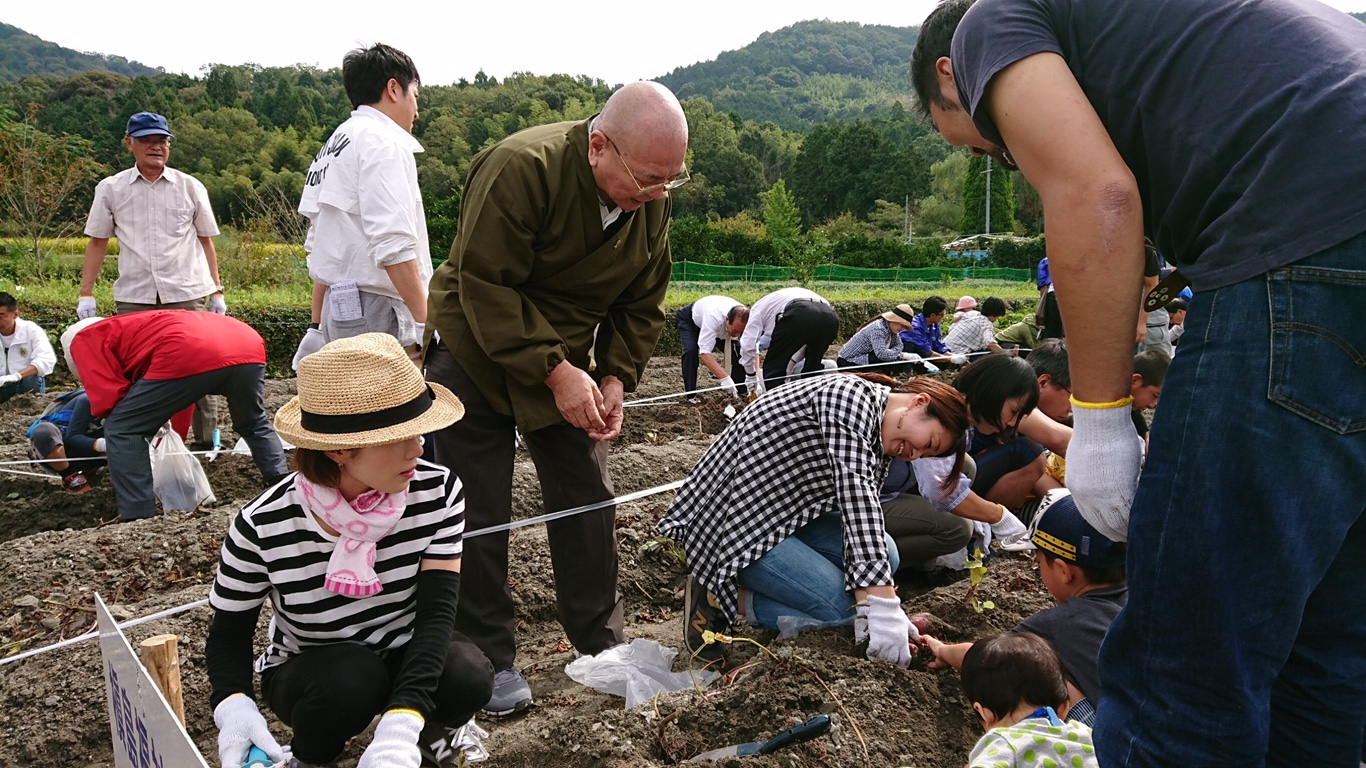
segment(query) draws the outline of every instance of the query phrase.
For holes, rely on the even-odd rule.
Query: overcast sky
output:
[[[449,84],[481,70],[500,79],[513,72],[586,74],[614,84],[662,76],[677,67],[715,58],[721,52],[746,46],[761,34],[802,20],[823,19],[900,26],[917,26],[935,4],[933,0],[828,0],[645,2],[469,2],[424,3],[345,0],[305,3],[294,0],[241,0],[229,3],[168,5],[81,0],[44,2],[6,3],[0,20],[47,40],[75,50],[118,55],[170,71],[198,75],[206,64],[315,65],[324,68],[338,66],[346,50],[382,41],[410,54],[427,84]],[[1366,0],[1331,0],[1330,5],[1349,12],[1366,11]]]

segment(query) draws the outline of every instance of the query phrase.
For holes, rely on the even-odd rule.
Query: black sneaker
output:
[[[706,643],[703,632],[723,633],[730,627],[715,596],[699,584],[690,573],[685,584],[684,599],[687,610],[684,628],[684,648],[691,658],[709,667],[721,668],[725,666],[725,654],[721,643]]]

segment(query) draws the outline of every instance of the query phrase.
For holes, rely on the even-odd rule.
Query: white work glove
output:
[[[0,377],[0,386],[16,384],[22,379],[18,374],[7,374]]]
[[[1003,508],[1003,516],[1000,521],[991,525],[990,528],[995,537],[999,539],[1008,536],[1026,532],[1028,527],[1024,525],[1015,514],[1008,510]]]
[[[96,301],[93,297],[80,297],[78,302],[77,309],[78,319],[85,319],[98,316]]]
[[[373,739],[362,755],[357,768],[420,768],[422,760],[418,744],[424,721],[410,710],[395,710],[384,714],[376,728]]]
[[[899,600],[895,598],[885,598],[869,595],[867,599],[867,617],[869,644],[866,653],[867,658],[888,660],[902,667],[907,667],[911,661],[910,639],[919,639],[919,634],[902,608]]]
[[[227,306],[223,294],[214,294],[209,297],[209,310],[216,314],[225,315],[227,311]]]
[[[719,387],[727,394],[733,398],[739,398],[738,389],[732,377],[731,376],[727,376],[719,380]]]
[[[214,711],[214,720],[219,730],[218,739],[219,755],[223,768],[242,768],[252,744],[264,751],[271,760],[278,763],[286,759],[286,754],[270,733],[266,722],[253,700],[244,694],[233,694],[220,702]]]
[[[757,396],[759,393],[759,381],[756,373],[752,375],[747,375],[745,383],[746,385],[748,394],[752,396]]]
[[[951,362],[956,365],[966,365],[968,361],[968,356],[963,354],[955,354],[950,357]]]
[[[309,328],[305,335],[301,341],[292,362],[292,368],[297,371],[301,359],[306,356],[318,351],[325,345],[325,339],[320,329]]]
[[[906,362],[914,363],[916,364],[923,363],[923,359],[918,354],[909,352],[903,352],[901,355],[901,359]]]
[[[105,438],[101,437],[102,438],[97,438],[94,442],[94,450],[100,453],[106,453],[106,443]]]
[[[1104,408],[1089,407],[1073,398],[1073,433],[1067,448],[1067,485],[1081,515],[1102,534],[1116,542],[1127,541],[1129,515],[1141,465],[1141,444],[1134,440],[1130,398],[1125,398],[1116,405]]]

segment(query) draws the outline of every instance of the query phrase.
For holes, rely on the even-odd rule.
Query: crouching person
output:
[[[44,467],[61,477],[64,490],[72,494],[84,493],[107,472],[103,421],[92,417],[89,399],[83,388],[58,396],[29,428],[27,435],[34,459],[42,461]]]
[[[225,396],[235,431],[244,438],[267,485],[273,484],[288,471],[279,439],[271,427],[264,408],[265,344],[253,328],[224,314],[178,310],[158,310],[79,320],[63,333],[61,341],[69,368],[85,387],[92,416],[105,419],[105,443],[119,516],[124,521],[153,517],[156,512],[148,442],[171,417],[209,394]]]
[[[427,384],[395,337],[372,332],[333,342],[299,361],[298,394],[277,413],[276,429],[297,447],[295,473],[242,508],[225,539],[210,602],[216,611],[205,648],[222,765],[239,768],[253,743],[278,762],[285,756],[270,734],[253,696],[252,641],[263,602],[269,597],[273,610],[268,647],[255,663],[265,703],[293,731],[291,767],[329,766],[376,715],[382,715],[359,768],[416,768],[425,763],[446,766],[485,757],[473,716],[492,696],[493,667],[474,644],[453,630],[459,592],[464,516],[463,484],[447,468],[422,461],[422,435],[450,426],[464,415],[463,404],[441,384]]]

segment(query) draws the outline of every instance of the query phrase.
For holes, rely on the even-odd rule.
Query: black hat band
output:
[[[431,407],[436,398],[435,393],[428,384],[423,392],[411,400],[396,406],[377,411],[358,414],[331,415],[311,413],[301,408],[300,425],[307,431],[324,434],[340,434],[364,432],[387,428],[410,421],[426,413]]]

